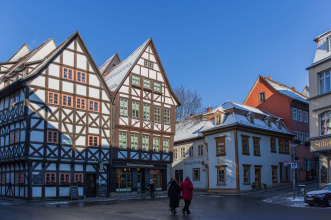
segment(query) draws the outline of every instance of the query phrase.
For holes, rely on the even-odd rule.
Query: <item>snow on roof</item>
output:
[[[115,57],[116,55],[116,53],[108,59],[104,64],[99,67],[99,70],[101,74],[103,74],[105,70],[106,70],[108,66],[112,61]]]
[[[209,112],[208,112],[203,115],[209,115],[214,113],[218,111],[221,112],[225,112],[225,110],[234,108],[249,112],[251,112],[261,114],[266,114],[259,109],[246,105],[231,101],[227,101],[222,105]]]
[[[117,65],[107,73],[105,73],[106,77],[105,76],[105,81],[107,85],[111,91],[115,91],[127,75],[131,69],[133,65],[135,65],[143,51],[144,51],[149,42],[150,42],[151,38],[150,38],[137,49],[128,57],[123,61]]]
[[[176,124],[174,140],[176,142],[189,139],[196,138],[200,136],[201,136],[200,131],[204,128],[208,127],[209,128],[213,127],[212,123],[203,119],[204,118],[202,114],[176,121]]]
[[[267,77],[261,76],[267,83],[277,91],[282,94],[293,99],[303,102],[308,104],[307,97],[306,97],[300,93],[293,89],[285,85],[280,83],[273,80],[268,79]]]

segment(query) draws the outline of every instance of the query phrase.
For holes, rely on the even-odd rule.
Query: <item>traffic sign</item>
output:
[[[284,167],[286,167],[290,164],[289,163],[288,161],[284,161],[283,164]]]
[[[293,169],[298,168],[298,163],[291,163],[291,168]]]

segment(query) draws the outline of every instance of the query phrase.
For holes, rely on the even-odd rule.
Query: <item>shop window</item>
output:
[[[243,165],[243,184],[246,185],[250,185],[250,165]]]
[[[204,156],[204,152],[203,145],[198,145],[198,156],[200,157]]]
[[[272,166],[272,183],[277,183],[278,182],[278,178],[277,173],[278,166]]]
[[[142,150],[145,151],[149,151],[149,136],[143,135],[142,138]]]
[[[48,185],[55,185],[56,183],[56,173],[54,172],[46,172],[45,175],[45,184]]]
[[[161,123],[161,108],[157,106],[154,106],[154,123]]]
[[[162,174],[161,170],[150,170],[150,179],[154,181],[156,191],[157,190],[162,190]]]
[[[132,77],[132,84],[138,86],[140,86],[140,76],[136,75],[133,74]]]
[[[158,137],[153,137],[153,151],[158,152],[160,151],[160,138]]]
[[[79,109],[85,110],[85,107],[86,99],[82,98],[76,98],[76,108]]]
[[[136,119],[134,118],[139,119],[140,107],[140,103],[136,101],[132,101],[132,118],[134,119]]]
[[[116,191],[118,192],[127,191],[131,191],[131,170],[128,168],[119,168],[121,169],[116,169]]]
[[[200,181],[200,169],[198,168],[193,168],[193,181]]]
[[[219,137],[214,139],[216,139],[216,156],[222,156],[226,155],[225,150],[225,137]]]
[[[163,152],[168,153],[169,153],[169,138],[163,138]]]
[[[277,152],[276,147],[276,138],[272,138],[271,136],[270,140],[270,144],[271,150],[272,153],[276,153]]]
[[[166,125],[170,125],[170,109],[165,108],[164,111],[164,124]]]
[[[73,97],[68,95],[62,95],[62,106],[71,107],[73,107]]]
[[[126,99],[120,98],[120,116],[124,116],[127,117],[128,115],[128,100]]]
[[[88,146],[91,147],[99,147],[99,136],[88,135]]]
[[[119,132],[119,148],[126,149],[127,147],[127,133]]]
[[[258,156],[262,155],[260,153],[260,138],[253,137],[253,146],[254,156]]]
[[[60,173],[59,175],[60,185],[70,185],[70,173]]]
[[[249,136],[241,135],[242,143],[242,154],[246,154],[249,155]]]
[[[89,111],[99,112],[99,102],[97,101],[89,100]]]
[[[76,81],[79,82],[86,84],[86,73],[79,71],[77,71],[76,76]]]
[[[62,78],[70,80],[74,80],[73,74],[74,76],[74,71],[71,69],[64,67],[63,68]]]
[[[53,104],[57,105],[59,104],[58,97],[59,99],[59,94],[54,92],[48,92],[48,102],[49,104]]]
[[[148,104],[143,104],[143,120],[148,121],[150,120],[150,105]]]
[[[154,82],[154,91],[161,92],[161,83],[157,82]]]
[[[131,134],[131,149],[134,150],[138,150],[138,134]]]
[[[226,166],[217,166],[217,185],[226,185]]]

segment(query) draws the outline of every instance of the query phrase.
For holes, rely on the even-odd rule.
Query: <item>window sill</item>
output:
[[[243,185],[252,185],[249,183],[243,183]]]
[[[158,91],[154,91],[154,93],[159,95],[163,95],[163,93]]]
[[[149,88],[143,88],[144,91],[147,91],[152,92],[153,90]]]
[[[262,156],[259,154],[254,154],[254,156]]]
[[[132,84],[132,87],[140,89],[142,89],[142,87],[134,84]]]
[[[226,154],[216,154],[216,156],[226,156]]]
[[[249,156],[251,154],[247,153],[242,153],[242,155],[248,155]]]
[[[277,151],[271,151],[271,153],[277,153]]]
[[[215,185],[220,186],[225,186],[227,184],[225,183],[218,183]]]

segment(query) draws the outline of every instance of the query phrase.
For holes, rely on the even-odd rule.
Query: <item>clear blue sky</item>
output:
[[[312,63],[315,51],[316,44],[313,39],[331,28],[331,1],[323,1],[302,0],[294,1],[249,1],[245,0],[239,1],[163,1],[155,0],[147,1],[143,0],[121,1],[42,1],[3,1],[1,5],[0,22],[1,26],[0,37],[0,62],[7,61],[14,52],[26,41],[31,50],[52,36],[58,45],[78,30],[82,36],[98,67],[117,51],[123,60],[151,36],[154,40],[163,65],[173,88],[182,84],[188,88],[197,89],[203,98],[203,106],[217,106],[228,100],[242,102],[245,98],[259,74],[266,76],[272,76],[274,80],[281,82],[289,86],[295,86],[300,92],[308,82],[308,72],[304,69]]]

